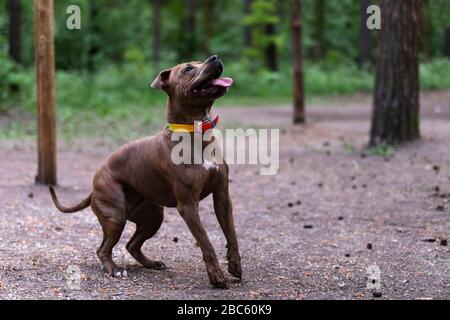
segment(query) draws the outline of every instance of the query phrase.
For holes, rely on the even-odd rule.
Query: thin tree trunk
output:
[[[313,51],[313,57],[316,61],[324,57],[325,51],[324,37],[325,23],[325,4],[326,6],[325,0],[315,0],[314,2],[315,6],[314,11],[315,9],[315,26],[314,35],[315,45]]]
[[[7,0],[7,9],[9,13],[9,54],[12,59],[17,63],[21,63],[21,4],[20,0]]]
[[[250,48],[252,45],[252,36],[251,27],[249,26],[244,26],[244,44],[246,48]],[[244,0],[244,15],[247,16],[251,14],[251,7],[253,0]]]
[[[421,5],[420,8],[421,11],[420,16],[421,20],[420,21],[421,28],[420,29],[421,51],[427,60],[430,56],[430,46],[431,28],[430,5],[429,0],[420,0]]]
[[[211,24],[211,14],[213,10],[214,1],[212,0],[203,0],[203,33],[202,31],[203,37],[202,36],[203,46],[203,51],[205,55],[205,56],[209,56],[211,54],[209,46],[209,43],[213,33],[213,24]]]
[[[302,5],[301,0],[293,0],[292,3],[293,4],[292,8],[293,12],[292,17],[292,37],[293,59],[293,83],[294,105],[294,124],[300,124],[305,123],[304,96],[304,84],[303,61],[302,36]]]
[[[444,49],[444,55],[450,58],[450,26],[448,26],[445,28],[444,35],[444,46],[443,51]]]
[[[196,29],[197,27],[196,16],[197,4],[197,0],[186,0],[187,7],[186,28],[186,51],[183,58],[187,59],[191,59],[195,57],[197,45]]]
[[[394,145],[420,138],[419,121],[419,35],[420,30],[419,23],[420,5],[419,0],[405,0],[399,1],[381,0],[380,4],[382,15],[382,28],[379,34],[378,49],[378,57],[375,88],[374,93],[374,104],[370,142],[371,147],[381,144],[389,144]]]
[[[371,32],[367,26],[367,19],[370,17],[367,13],[367,9],[371,4],[371,0],[360,0],[360,51],[358,61],[359,67],[363,69],[364,65],[370,61],[371,43]]]
[[[56,135],[55,112],[55,66],[54,33],[53,0],[34,0],[35,12],[35,40],[37,99],[38,155],[38,172],[36,178],[37,183],[54,185],[57,183],[56,170]]]
[[[270,71],[278,71],[277,50],[276,44],[274,41],[270,41],[266,49],[266,54],[267,66]],[[266,25],[266,35],[270,37],[274,37],[276,34],[276,28],[274,24],[270,24]]]
[[[96,58],[100,51],[101,50],[99,38],[100,34],[100,31],[98,23],[98,19],[99,11],[98,2],[94,1],[90,1],[90,8],[89,27],[91,35],[89,41],[88,58],[88,70],[92,72],[96,70]]]
[[[154,35],[153,52],[153,58],[156,65],[160,64],[161,52],[161,10],[162,0],[153,0],[153,31]]]

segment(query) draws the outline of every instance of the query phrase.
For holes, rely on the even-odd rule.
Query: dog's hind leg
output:
[[[111,183],[106,186],[103,184],[94,189],[91,206],[99,221],[102,227],[103,233],[103,239],[101,244],[97,251],[97,255],[102,263],[104,270],[111,276],[119,277],[123,275],[123,269],[116,265],[112,258],[112,250],[119,240],[120,238],[126,223],[125,206],[125,198],[121,186],[116,183]]]
[[[141,264],[146,268],[160,270],[165,269],[164,263],[148,259],[142,252],[141,248],[145,241],[149,239],[155,235],[159,229],[163,221],[164,215],[162,207],[156,206],[146,201],[144,201],[134,208],[128,214],[130,220],[136,222],[136,230],[134,234],[127,244],[126,247],[130,254]]]
[[[97,251],[97,255],[102,263],[104,269],[109,275],[114,276],[121,277],[123,269],[117,266],[114,262],[112,258],[112,250],[119,240],[125,225],[125,222],[116,221],[112,219],[105,219],[99,220],[102,226],[103,232],[103,240],[100,246]],[[93,206],[93,210],[98,215],[98,209],[94,209],[95,206]]]

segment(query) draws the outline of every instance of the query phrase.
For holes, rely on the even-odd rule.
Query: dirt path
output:
[[[19,141],[2,143],[0,149],[0,298],[58,299],[63,298],[92,299],[335,299],[373,299],[372,291],[367,289],[367,267],[379,266],[383,298],[392,299],[450,299],[450,249],[445,244],[450,232],[450,92],[423,95],[423,141],[407,145],[389,158],[361,155],[369,127],[370,104],[368,98],[338,99],[331,104],[319,104],[310,108],[309,125],[299,128],[290,127],[290,108],[227,108],[219,111],[226,126],[281,127],[280,172],[275,177],[258,176],[258,168],[232,166],[231,173],[236,225],[242,252],[244,276],[242,283],[232,282],[229,290],[213,290],[208,283],[200,252],[182,220],[174,210],[166,210],[165,222],[156,237],[146,243],[143,250],[151,257],[165,262],[169,270],[161,272],[146,270],[138,266],[125,250],[125,245],[135,227],[129,223],[114,253],[116,261],[127,268],[129,276],[125,279],[110,279],[104,275],[95,254],[101,238],[100,226],[90,210],[65,216],[54,209],[46,188],[34,186],[35,149]],[[74,203],[89,193],[92,174],[111,150],[107,147],[91,146],[84,147],[61,146],[59,156],[60,198],[65,203]],[[201,204],[201,216],[225,269],[225,243],[212,211],[212,204],[209,198]],[[78,268],[82,274],[79,288],[67,272]]]

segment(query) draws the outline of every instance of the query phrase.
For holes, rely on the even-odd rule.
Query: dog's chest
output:
[[[208,171],[211,170],[219,170],[219,165],[213,160],[204,159],[203,162],[202,166],[204,170]]]

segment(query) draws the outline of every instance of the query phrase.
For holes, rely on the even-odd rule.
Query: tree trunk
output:
[[[300,124],[305,123],[304,96],[304,84],[303,61],[302,36],[302,5],[301,0],[293,0],[292,15],[292,37],[293,59],[293,83],[294,105],[294,124]]]
[[[20,0],[8,0],[7,5],[7,9],[9,13],[9,54],[12,59],[17,63],[21,63],[21,4]]]
[[[213,24],[211,24],[211,14],[213,10],[214,1],[212,0],[203,0],[203,33],[202,31],[203,38],[202,36],[203,46],[202,44],[204,54],[205,56],[209,56],[211,54],[209,46],[209,43],[213,33]]]
[[[421,51],[427,60],[430,56],[430,48],[431,28],[430,5],[429,0],[420,0],[421,5],[420,8],[420,31]]]
[[[380,4],[382,15],[382,28],[379,34],[377,68],[374,95],[374,104],[370,142],[371,147],[381,144],[394,145],[420,138],[419,119],[419,22],[419,0],[405,0],[399,1],[381,0]]]
[[[37,183],[54,185],[57,183],[56,172],[56,135],[55,112],[55,66],[54,33],[53,0],[34,0],[35,12],[35,40],[36,72],[37,94],[38,160],[38,172],[36,178]]]
[[[277,50],[276,44],[275,42],[271,40],[268,44],[266,50],[266,54],[267,66],[270,71],[278,71]],[[270,24],[266,25],[266,35],[270,37],[274,37],[276,34],[276,28],[274,24]]]
[[[196,16],[197,4],[197,0],[187,0],[186,4],[187,4],[186,30],[186,51],[184,54],[184,59],[192,59],[195,57],[197,46],[196,27],[197,29]]]
[[[450,58],[450,26],[448,26],[445,28],[444,35],[444,55]]]
[[[156,65],[160,64],[161,52],[161,5],[162,0],[153,0],[153,31],[154,35],[153,52],[153,58]]]
[[[246,48],[250,48],[252,45],[252,34],[250,26],[244,26],[244,44]],[[251,14],[251,7],[253,0],[244,0],[244,15],[247,16]]]
[[[325,51],[324,37],[325,23],[325,0],[314,0],[315,7],[314,8],[315,21],[314,38],[315,44],[313,50],[313,57],[316,61],[324,57]]]
[[[100,38],[100,31],[98,22],[99,8],[98,2],[94,1],[89,2],[90,8],[90,12],[89,23],[90,35],[88,53],[88,70],[92,72],[96,70],[96,58],[100,51],[101,50],[99,36]]]
[[[359,67],[362,68],[370,61],[371,43],[371,32],[367,26],[367,19],[370,17],[367,13],[367,9],[371,4],[371,0],[360,0],[360,51],[358,61]]]

